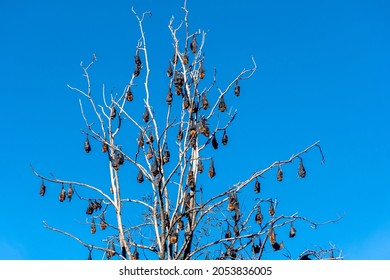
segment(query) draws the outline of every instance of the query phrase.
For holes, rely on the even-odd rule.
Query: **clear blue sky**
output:
[[[250,67],[252,54],[260,67],[252,79],[242,83],[241,97],[227,99],[227,103],[238,109],[238,115],[229,132],[229,143],[216,157],[219,184],[229,185],[244,179],[254,171],[266,167],[276,160],[285,159],[319,139],[327,162],[322,166],[318,150],[311,151],[305,158],[308,175],[303,181],[296,178],[295,166],[285,167],[286,179],[281,183],[277,183],[272,172],[264,180],[265,195],[277,196],[286,215],[297,211],[301,215],[320,222],[345,215],[342,221],[312,230],[305,224],[300,224],[295,242],[289,245],[302,250],[319,246],[325,248],[330,242],[342,250],[346,259],[390,259],[390,192],[388,164],[390,157],[390,3],[384,0],[368,1],[282,1],[228,0],[222,1],[188,0],[191,30],[202,29],[208,31],[206,46],[206,69],[210,74],[216,66],[222,84],[235,77],[241,69]],[[87,237],[89,229],[85,224],[85,205],[78,201],[60,204],[57,199],[58,187],[48,188],[45,198],[38,195],[40,180],[33,175],[29,167],[30,162],[40,172],[47,175],[53,172],[57,177],[95,183],[107,181],[97,156],[85,154],[82,149],[84,124],[78,105],[79,96],[67,88],[66,84],[84,86],[79,65],[80,61],[88,62],[93,52],[97,54],[98,62],[92,71],[94,85],[99,91],[103,83],[110,89],[121,91],[133,69],[133,55],[139,34],[136,21],[130,10],[133,5],[138,12],[152,10],[153,16],[144,23],[151,53],[153,94],[166,96],[165,66],[172,54],[170,36],[167,26],[171,15],[180,18],[181,1],[46,1],[21,1],[0,1],[0,44],[1,148],[0,259],[86,259],[88,251],[71,239],[43,228],[41,220]],[[229,159],[231,164],[223,166]]]

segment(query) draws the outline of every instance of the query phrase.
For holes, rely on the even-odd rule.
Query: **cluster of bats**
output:
[[[62,184],[59,195],[59,201],[61,202],[65,201],[65,200],[67,197],[70,202],[72,198],[74,193],[74,191],[71,183],[69,186],[67,190],[66,191],[63,182]],[[40,186],[39,191],[40,196],[44,196],[46,192],[46,186],[43,178]]]
[[[209,102],[205,93],[202,94],[198,104],[195,99],[191,100],[185,89],[186,80],[182,70],[176,70],[176,66],[179,60],[179,55],[177,50],[175,50],[173,56],[168,65],[167,76],[172,78],[171,83],[175,88],[175,94],[183,96],[183,109],[188,109],[192,116],[189,125],[189,142],[193,148],[196,148],[196,138],[198,134],[202,134],[208,137],[208,144],[211,140],[212,148],[217,149],[219,144],[216,137],[216,131],[210,138],[210,129],[204,116],[199,116],[199,121],[195,121],[192,114],[198,112],[198,106],[206,110],[210,107]],[[109,157],[113,168],[117,171],[124,162],[124,154],[120,150],[115,150]],[[134,60],[135,68],[133,73],[134,77],[138,77],[142,68],[142,63],[137,50]],[[158,151],[151,168],[151,173],[156,177],[159,173],[160,158]],[[199,66],[196,72],[199,79],[204,79],[206,71],[204,70],[203,59],[199,62]],[[192,53],[196,54],[198,50],[196,35],[193,35],[189,46]],[[218,109],[223,113],[227,108],[224,96],[220,96],[218,103]],[[166,143],[162,158],[164,164],[170,161],[170,154]],[[216,175],[213,158],[211,159],[208,174],[211,179]],[[92,152],[91,145],[87,136],[83,146],[86,153]],[[142,130],[138,138],[138,146],[143,147],[145,142],[144,138],[145,134]],[[173,98],[171,87],[170,85],[166,100],[167,104],[171,106]],[[182,66],[187,68],[188,62],[188,56],[186,51],[181,57]],[[133,94],[129,85],[126,91],[126,98],[129,102],[133,100]],[[223,145],[227,145],[228,141],[228,136],[225,129],[224,129],[221,141]],[[147,107],[142,117],[143,121],[147,123],[150,117],[149,110]],[[114,119],[117,115],[115,106],[110,107],[110,120]],[[137,175],[137,181],[141,183],[145,180],[143,174],[140,169]],[[237,79],[234,91],[236,96],[240,96],[240,86]],[[147,150],[147,158],[152,159],[154,154],[151,145]],[[180,140],[183,138],[182,126],[181,125],[176,139]],[[108,144],[103,142],[102,151],[108,152]],[[200,159],[199,168],[200,174],[203,170]],[[147,138],[152,142],[153,136],[152,134]],[[191,181],[190,186],[195,185]],[[175,70],[171,67],[174,66]]]
[[[95,199],[94,200],[90,199],[85,213],[88,215],[92,215],[93,213],[98,211],[102,209],[102,200],[99,200],[99,201]],[[104,212],[102,212],[98,217],[100,218],[99,225],[99,226],[101,230],[105,230],[107,227],[107,223],[104,216]],[[91,220],[90,229],[91,234],[95,234],[96,232],[95,216],[93,216]]]
[[[298,168],[298,176],[301,178],[305,178],[306,176],[306,170],[303,164],[303,160],[301,157],[300,160]],[[281,165],[278,165],[276,177],[279,182],[281,182],[283,179],[283,172],[280,166]]]
[[[234,223],[233,232],[236,237],[240,235],[240,230],[238,225],[241,217],[239,203],[236,192],[234,192],[229,194],[228,199],[228,203],[227,210],[235,213],[232,217]],[[268,230],[268,237],[271,245],[274,251],[278,251],[284,248],[284,242],[277,242],[276,235],[274,228],[273,223],[271,223]],[[221,258],[223,259],[227,258],[236,259],[236,250],[232,244],[228,245],[224,243],[226,250],[224,254]],[[254,218],[256,224],[261,225],[263,221],[263,215],[259,204]],[[301,157],[298,168],[298,176],[302,178],[306,177],[306,171]],[[261,240],[259,240],[258,244],[255,244],[255,240],[253,238],[252,243],[252,251],[255,255],[259,253],[261,249]],[[268,212],[271,217],[274,217],[275,213],[275,205],[271,199]],[[257,177],[254,184],[254,193],[260,193],[261,189],[261,185]],[[291,221],[289,232],[289,237],[294,238],[296,234],[296,229]],[[283,173],[279,165],[278,167],[276,176],[278,181],[283,181]],[[232,231],[231,233],[229,222],[227,229],[225,233],[225,238],[228,239],[232,237]]]
[[[174,86],[175,94],[182,97],[182,109],[189,111],[190,119],[188,123],[188,139],[192,148],[196,149],[197,137],[200,134],[208,138],[206,144],[210,143],[214,149],[218,149],[219,145],[216,135],[218,130],[211,134],[205,115],[198,115],[199,109],[207,110],[211,106],[206,93],[198,94],[196,85],[194,95],[192,99],[186,88],[186,83],[191,84],[194,79],[204,79],[206,74],[203,64],[203,58],[198,62],[188,67],[189,59],[186,50],[181,57],[182,67],[187,67],[188,72],[176,67],[179,60],[179,54],[175,49],[172,59],[168,62],[167,75],[171,80],[166,97],[166,102],[170,107],[173,101],[172,86]],[[160,151],[154,151],[153,146],[154,137],[151,131],[148,136],[142,129],[137,140],[139,147],[143,147],[145,143],[149,145],[146,156],[148,160],[153,160],[151,166],[151,174],[156,178],[161,178],[161,165],[170,162],[170,153],[167,142],[165,143],[160,156]],[[233,212],[233,235],[239,237],[241,230],[239,226],[241,217],[240,208],[236,193],[230,193],[228,203],[228,211]],[[110,153],[108,143],[102,142],[102,153],[108,152],[112,168],[118,171],[125,161],[124,154],[121,150],[117,149]],[[277,251],[283,248],[284,244],[277,242],[274,228],[271,223],[268,232],[268,236],[273,249]],[[74,191],[71,183],[66,191],[63,183],[59,196],[59,201],[63,202],[66,198],[71,201]],[[91,215],[102,208],[101,201],[89,200],[86,211],[86,215]],[[186,185],[191,191],[195,191],[196,182],[193,170],[187,172]],[[142,63],[137,50],[134,60],[135,68],[133,73],[134,77],[139,77],[142,67]],[[224,112],[228,109],[223,95],[219,95],[217,108],[220,112]],[[114,243],[110,242],[107,247],[106,256],[108,260],[116,254]],[[226,245],[225,257],[236,258],[236,251],[232,245]],[[216,174],[213,158],[210,158],[210,164],[207,175],[212,179]],[[189,46],[192,53],[196,54],[198,50],[196,38],[194,34]],[[298,176],[302,178],[306,177],[306,171],[301,158],[298,169]],[[259,204],[255,218],[255,222],[261,226],[263,217]],[[133,95],[130,84],[126,89],[125,97],[127,101],[133,101]],[[150,108],[146,108],[141,119],[147,124],[150,120]],[[87,134],[84,144],[84,152],[90,153],[92,148]],[[178,242],[178,231],[171,232],[169,239],[173,245]],[[252,246],[252,253],[259,254],[261,246],[261,240],[257,245],[253,239]],[[240,96],[241,90],[238,78],[235,82],[234,91],[235,96]],[[184,223],[180,216],[176,218],[177,230],[184,230]],[[113,104],[110,108],[109,117],[112,121],[118,114]],[[103,212],[100,216],[100,227],[103,231],[107,226]],[[229,139],[225,128],[220,142],[226,146]],[[203,161],[199,158],[197,162],[197,169],[199,173],[204,173]],[[283,172],[279,164],[276,176],[278,181],[283,181]],[[260,193],[261,188],[260,183],[256,177],[254,188],[254,193]],[[136,178],[140,184],[144,181],[143,171],[140,168]],[[46,188],[43,178],[39,192],[41,196],[45,196]],[[177,134],[177,140],[182,141],[184,133],[182,124]],[[96,233],[96,227],[94,217],[91,219],[91,234]],[[294,238],[296,230],[291,222],[289,237]],[[269,211],[271,217],[275,216],[275,209],[271,200]],[[229,223],[224,237],[230,239],[232,235]],[[133,260],[140,258],[136,247],[132,255]],[[188,78],[183,73],[191,72]],[[91,258],[91,249],[88,257]],[[198,63],[198,69],[194,68]]]
[[[72,184],[69,184],[69,185],[66,191],[63,182],[62,184],[58,198],[60,202],[64,202],[67,198],[70,202],[74,194],[74,190]],[[86,212],[87,215],[91,215],[96,211],[98,211],[102,209],[102,200],[99,201],[95,199],[95,200],[90,199],[87,207]],[[46,192],[46,186],[44,180],[43,178],[39,189],[39,195],[44,196]],[[104,214],[101,215],[100,223],[100,227],[103,231],[105,229],[107,225],[104,219]],[[96,232],[96,226],[95,228],[94,218],[92,218],[91,227],[91,232],[94,233]]]
[[[268,233],[269,240],[274,251],[277,251],[285,247],[283,242],[278,243],[276,239],[276,234],[272,223],[269,228]],[[306,170],[303,164],[302,158],[300,158],[298,169],[298,176],[302,178],[306,177]],[[255,222],[260,225],[262,224],[263,220],[263,215],[261,211],[260,204],[257,208],[257,212],[255,216]],[[283,172],[279,164],[277,171],[276,177],[278,181],[283,181]],[[289,237],[292,238],[296,236],[296,230],[291,221],[289,232]],[[254,193],[260,193],[261,187],[260,183],[256,177],[254,188]],[[275,208],[274,204],[271,200],[270,205],[268,211],[270,216],[273,217],[275,214]],[[256,250],[252,249],[257,253],[257,248]]]

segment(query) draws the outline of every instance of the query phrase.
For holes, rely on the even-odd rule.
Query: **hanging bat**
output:
[[[199,69],[199,78],[202,79],[205,77],[205,70],[203,66],[203,63],[201,63]]]
[[[139,254],[136,246],[135,248],[131,258],[133,260],[138,260],[139,258]]]
[[[151,167],[151,171],[154,176],[158,176],[156,175],[159,174],[158,165],[157,161],[155,158],[154,162]]]
[[[212,138],[212,145],[214,149],[218,149],[218,145],[219,145],[216,139],[215,134],[214,134]]]
[[[289,237],[291,238],[295,237],[296,233],[296,229],[294,228],[293,223],[291,223],[289,233]]]
[[[237,223],[236,223],[233,228],[233,232],[236,237],[240,236],[239,235],[239,229]]]
[[[171,87],[169,87],[168,92],[166,96],[166,103],[169,105],[171,105],[173,100],[173,96],[172,92]]]
[[[197,130],[195,121],[194,121],[191,116],[189,123],[189,127],[190,137],[192,137],[196,135]]]
[[[175,88],[175,92],[177,96],[184,94],[183,93],[183,88],[179,86],[176,85]]]
[[[270,202],[269,212],[270,216],[274,216],[275,212],[275,209],[272,202]]]
[[[274,245],[276,242],[276,234],[272,226],[269,229],[268,234],[271,245]]]
[[[89,249],[89,252],[87,260],[92,260],[92,251],[93,250]]]
[[[147,155],[147,159],[151,159],[153,157],[153,153],[151,147],[149,146],[147,153],[146,157]]]
[[[133,73],[134,76],[137,77],[139,76],[141,68],[138,66],[136,66],[136,68]]]
[[[110,119],[113,120],[116,116],[117,112],[115,106],[112,106],[110,110]]]
[[[123,165],[125,162],[125,157],[123,155],[122,151],[117,151],[118,159],[118,161],[119,165]]]
[[[309,258],[310,254],[306,254],[302,256],[298,259],[301,260],[311,260],[313,259]]]
[[[107,224],[104,218],[104,217],[103,215],[100,219],[100,224],[99,222],[100,228],[101,230],[105,230],[107,226]]]
[[[90,227],[91,234],[95,234],[96,232],[96,226],[94,221],[94,217],[93,219],[92,217],[91,228]]]
[[[257,212],[255,216],[255,219],[256,223],[260,225],[262,223],[263,219],[263,214],[261,213],[261,209],[259,205],[257,211]]]
[[[226,133],[226,129],[225,129],[223,134],[222,139],[221,141],[223,145],[227,145],[228,141],[228,135]]]
[[[182,60],[183,60],[183,65],[187,65],[188,63],[188,57],[187,53],[184,53]]]
[[[261,246],[261,241],[259,238],[259,244],[256,244],[256,246],[253,239],[252,241],[252,253],[256,255],[260,252]]]
[[[87,215],[92,215],[94,210],[94,205],[92,201],[90,199],[86,212]]]
[[[231,238],[231,233],[229,224],[228,223],[228,227],[225,234],[225,238]]]
[[[279,242],[274,242],[276,243],[272,244],[272,247],[274,251],[278,251],[284,248],[284,242],[278,243]]]
[[[279,167],[281,166],[278,166],[277,175],[277,179],[280,183],[283,179],[283,172],[281,168]]]
[[[198,111],[198,106],[196,102],[194,101],[190,101],[188,109],[188,112],[191,114],[197,113]]]
[[[210,130],[207,124],[206,125],[204,130],[204,134],[203,132],[204,136],[209,137],[210,135]]]
[[[195,54],[197,50],[197,44],[195,35],[193,35],[192,40],[190,44],[190,48],[193,54]]]
[[[225,112],[227,108],[227,106],[224,100],[224,96],[221,96],[218,106],[218,107],[221,112]]]
[[[87,135],[85,142],[84,143],[84,149],[86,153],[89,153],[91,150],[91,146]]]
[[[171,68],[171,63],[169,62],[167,70],[167,75],[168,77],[172,77],[173,73],[172,66]]]
[[[140,169],[137,176],[137,180],[140,184],[141,183],[144,181],[144,177],[142,172],[141,169]]]
[[[110,260],[113,255],[116,253],[114,252],[110,249],[107,249],[106,254],[107,259]]]
[[[256,193],[260,193],[261,186],[260,183],[256,177],[256,179],[254,187],[254,192]]]
[[[240,96],[240,84],[239,86],[238,81],[237,79],[236,84],[234,90],[234,92],[237,97]]]
[[[142,131],[141,131],[139,136],[138,139],[138,146],[141,147],[144,145],[144,140]]]
[[[230,254],[231,258],[231,259],[235,259],[236,257],[236,250],[233,250],[228,252]]]
[[[119,165],[123,165],[125,160],[124,157],[123,152],[118,150],[114,151],[116,152],[118,159],[118,161]]]
[[[130,87],[129,85],[126,93],[126,100],[130,102],[133,101],[133,94]]]
[[[240,212],[239,205],[236,203],[234,211],[235,212],[233,216],[232,217],[232,218],[235,223],[239,223],[237,222],[239,221],[241,217]]]
[[[184,83],[184,77],[182,72],[177,72],[176,70],[175,75],[173,79],[173,83],[174,81],[175,86],[180,88],[183,87]]]
[[[225,255],[231,258],[231,259],[235,259],[236,257],[236,248],[235,250],[233,244],[229,245],[223,243],[226,249],[226,251]]]
[[[176,65],[178,61],[178,55],[176,51],[175,49],[172,59],[173,64]]]
[[[151,144],[149,145],[153,144],[154,140],[154,137],[151,130],[149,133],[149,135],[147,139],[146,144]]]
[[[189,138],[189,143],[192,148],[195,149],[196,149],[196,147],[197,141],[196,143],[197,138],[196,129],[195,132],[192,136],[190,134],[189,136],[190,140]]]
[[[199,158],[198,163],[198,171],[200,174],[203,173],[204,169],[204,167],[202,162]]]
[[[127,254],[125,246],[122,246],[121,249],[121,255],[123,258],[124,259],[128,258],[127,257]]]
[[[72,186],[72,184],[69,184],[69,186],[67,192],[67,197],[70,202],[74,193]]]
[[[102,145],[102,152],[104,153],[108,151],[108,144],[104,142]]]
[[[195,182],[194,178],[188,178],[187,181],[187,186],[189,186],[192,191],[194,191],[196,186],[195,187]]]
[[[185,93],[183,96],[182,108],[184,109],[188,109],[190,105],[190,103],[187,95]]]
[[[181,127],[180,126],[178,132],[177,137],[178,141],[181,141],[183,137],[183,132]]]
[[[194,195],[188,192],[185,192],[184,194],[185,210],[185,215],[189,214],[188,213],[189,208],[191,208],[191,202],[194,197]],[[189,227],[189,223],[187,226]]]
[[[215,171],[213,158],[211,158],[210,162],[210,166],[208,172],[209,177],[212,178],[216,175],[216,172]]]
[[[165,224],[165,226],[168,230],[170,226],[170,222],[169,215],[168,213],[165,213],[164,218],[165,222],[164,220]]]
[[[41,183],[39,192],[40,196],[44,196],[46,191],[46,187],[44,183],[44,181],[42,178],[42,183]]]
[[[204,134],[206,123],[206,122],[203,116],[201,116],[199,122],[198,121],[198,125],[197,129],[200,134]]]
[[[138,50],[136,54],[134,57],[134,61],[136,66],[140,68],[142,67],[142,63],[140,57],[138,53]]]
[[[155,176],[154,185],[160,189],[161,187],[162,179],[162,175],[160,174],[158,174]]]
[[[238,195],[234,192],[235,193],[230,193],[229,196],[228,210],[231,211],[235,211],[238,207],[239,209],[239,204],[237,196]]]
[[[112,168],[113,168],[117,171],[118,171],[120,167],[118,154],[117,153],[113,153],[113,155],[111,157],[111,164]]]
[[[228,210],[230,211],[234,211],[236,206],[236,202],[237,203],[234,199],[230,199],[229,203],[228,204]]]
[[[184,223],[180,217],[177,223],[178,223],[178,228],[179,230],[183,230],[184,228]]]
[[[164,164],[169,162],[170,158],[170,152],[169,152],[167,143],[165,143],[165,149],[163,153],[163,162]]]
[[[194,179],[194,175],[193,170],[189,170],[188,174],[187,175],[187,179],[189,180]]]
[[[64,201],[66,196],[66,192],[64,188],[64,186],[62,183],[62,187],[60,191],[59,197],[59,201],[62,202]]]
[[[202,107],[205,111],[206,110],[208,109],[210,105],[209,106],[209,102],[206,96],[206,94],[203,94],[202,97],[201,101]]]
[[[115,254],[115,248],[114,243],[112,240],[111,243],[110,241],[106,250],[106,255],[107,259],[111,259]]]
[[[134,55],[135,65],[138,67],[142,67],[142,63],[140,57],[138,53],[138,50],[135,56]]]
[[[147,108],[146,108],[144,113],[143,114],[142,118],[145,123],[147,123],[149,120],[149,112]]]
[[[114,254],[114,252],[112,252],[109,248],[106,252],[106,256],[109,261]]]
[[[206,119],[202,116],[199,123],[199,127],[198,128],[200,133],[207,137],[211,136],[210,135],[210,130],[206,122]]]
[[[177,243],[178,239],[178,234],[175,232],[171,234],[170,237],[170,243],[175,244]]]
[[[305,168],[303,164],[303,160],[301,158],[300,160],[298,171],[298,173],[299,177],[304,178],[306,176],[306,172]]]
[[[186,231],[184,235],[186,241],[190,240],[190,239],[192,235],[190,231],[190,227],[188,223]]]
[[[252,250],[253,254],[257,255],[260,251],[260,245],[256,245],[252,244]]]
[[[101,202],[98,202],[96,199],[93,203],[93,209],[96,211],[103,209],[102,208]]]
[[[161,164],[161,159],[160,152],[158,149],[156,152],[156,156],[155,157],[157,161],[158,164]]]

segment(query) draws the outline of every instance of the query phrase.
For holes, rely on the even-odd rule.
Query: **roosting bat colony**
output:
[[[234,184],[224,182],[225,186],[214,186],[210,189],[212,182],[223,176],[228,180],[228,174],[223,174],[227,161],[222,162],[215,154],[221,151],[229,142],[228,134],[237,114],[231,107],[240,96],[250,94],[245,88],[244,81],[252,77],[257,67],[253,58],[253,67],[241,71],[226,86],[219,85],[216,71],[209,71],[204,50],[206,33],[200,30],[191,33],[188,18],[188,12],[184,1],[182,21],[177,24],[172,16],[168,25],[173,47],[167,57],[168,65],[164,74],[167,84],[161,91],[161,96],[152,96],[159,106],[153,106],[149,89],[150,67],[144,20],[150,20],[151,13],[147,12],[140,15],[133,11],[139,25],[140,35],[128,79],[122,93],[107,97],[103,92],[103,102],[99,105],[96,93],[89,87],[85,90],[68,86],[74,91],[80,94],[89,105],[89,112],[80,100],[81,113],[88,129],[83,130],[84,150],[86,154],[102,153],[102,162],[107,161],[110,186],[95,186],[80,182],[43,176],[33,169],[34,174],[42,179],[39,191],[40,196],[48,195],[47,190],[58,187],[60,202],[69,201],[70,205],[84,208],[79,217],[85,217],[91,235],[102,237],[98,243],[89,241],[89,235],[77,236],[69,229],[60,229],[44,223],[45,228],[65,234],[86,248],[86,255],[79,258],[118,259],[239,259],[261,259],[272,253],[284,258],[327,258],[338,250],[334,247],[328,250],[306,251],[299,256],[292,256],[287,249],[294,245],[284,237],[294,238],[299,235],[298,225],[306,223],[315,228],[318,224],[298,214],[284,215],[278,213],[278,200],[262,196],[262,175],[269,171],[276,182],[285,180],[282,166],[297,163],[297,178],[306,178],[302,155],[316,147],[324,160],[318,141],[286,160],[276,161],[266,168],[252,173],[249,178]],[[89,69],[97,62],[95,54],[87,66],[80,64],[84,75],[90,85]],[[121,138],[121,132],[132,126],[132,140]],[[131,180],[120,180],[119,174],[130,174]],[[161,111],[167,112],[160,120]],[[138,192],[128,191],[137,187]],[[86,192],[95,196],[85,197]],[[87,117],[92,113],[94,120]],[[95,149],[95,144],[102,148]]]

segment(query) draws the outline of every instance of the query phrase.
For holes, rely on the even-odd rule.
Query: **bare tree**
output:
[[[158,114],[150,100],[150,65],[147,40],[143,27],[143,22],[149,18],[150,12],[139,14],[132,8],[133,13],[139,24],[140,37],[134,53],[134,70],[121,93],[106,93],[103,86],[101,104],[97,103],[98,98],[91,86],[90,69],[98,61],[95,54],[88,65],[80,64],[87,84],[85,89],[67,86],[81,96],[79,104],[86,128],[81,132],[85,134],[84,149],[86,153],[98,152],[95,148],[98,142],[110,175],[110,186],[105,188],[71,180],[66,180],[44,176],[31,167],[35,175],[41,178],[40,195],[45,196],[46,184],[59,187],[59,201],[72,200],[74,195],[85,203],[87,220],[93,235],[99,228],[107,233],[100,244],[92,244],[68,231],[53,227],[44,222],[44,227],[71,237],[89,250],[89,258],[92,258],[92,250],[101,251],[103,258],[139,259],[142,253],[142,258],[175,259],[261,259],[266,248],[278,251],[284,249],[284,242],[276,238],[276,232],[282,227],[289,227],[289,237],[293,238],[296,233],[294,222],[300,219],[314,227],[338,220],[318,223],[294,213],[290,215],[278,215],[278,200],[271,198],[261,198],[260,180],[263,174],[275,169],[277,181],[283,181],[283,166],[298,162],[298,177],[305,178],[306,172],[303,162],[304,154],[316,148],[323,162],[324,158],[318,141],[286,159],[276,161],[266,168],[255,171],[249,178],[234,184],[215,194],[202,187],[202,183],[219,175],[218,166],[224,164],[214,162],[213,155],[207,153],[205,148],[211,146],[217,153],[218,145],[228,145],[228,132],[238,112],[226,104],[225,97],[229,95],[240,96],[241,90],[240,86],[255,73],[257,66],[253,57],[251,67],[242,69],[227,85],[219,86],[217,72],[206,70],[204,48],[207,33],[203,31],[191,31],[188,18],[189,14],[184,0],[182,21],[177,24],[172,16],[167,27],[172,37],[172,57],[167,59],[167,92],[164,106],[160,106]],[[133,101],[134,85],[143,83],[143,100],[144,111],[142,116],[133,116],[128,108]],[[334,247],[324,250],[308,250],[298,257],[302,259],[319,258],[341,258],[340,252]],[[130,145],[125,145],[121,135],[129,127],[135,127],[138,132]],[[246,200],[245,212],[241,206],[241,198],[248,187],[255,194],[253,200]],[[121,172],[134,172],[134,182],[125,182],[120,179]],[[129,185],[146,184],[139,193],[129,192]],[[205,75],[212,75],[212,84],[204,85]],[[86,189],[92,190],[95,195],[86,197],[82,195]],[[161,108],[165,108],[165,114],[161,115]],[[286,250],[286,258],[292,258]],[[143,218],[137,220],[135,213]],[[129,212],[132,219],[128,222]]]

